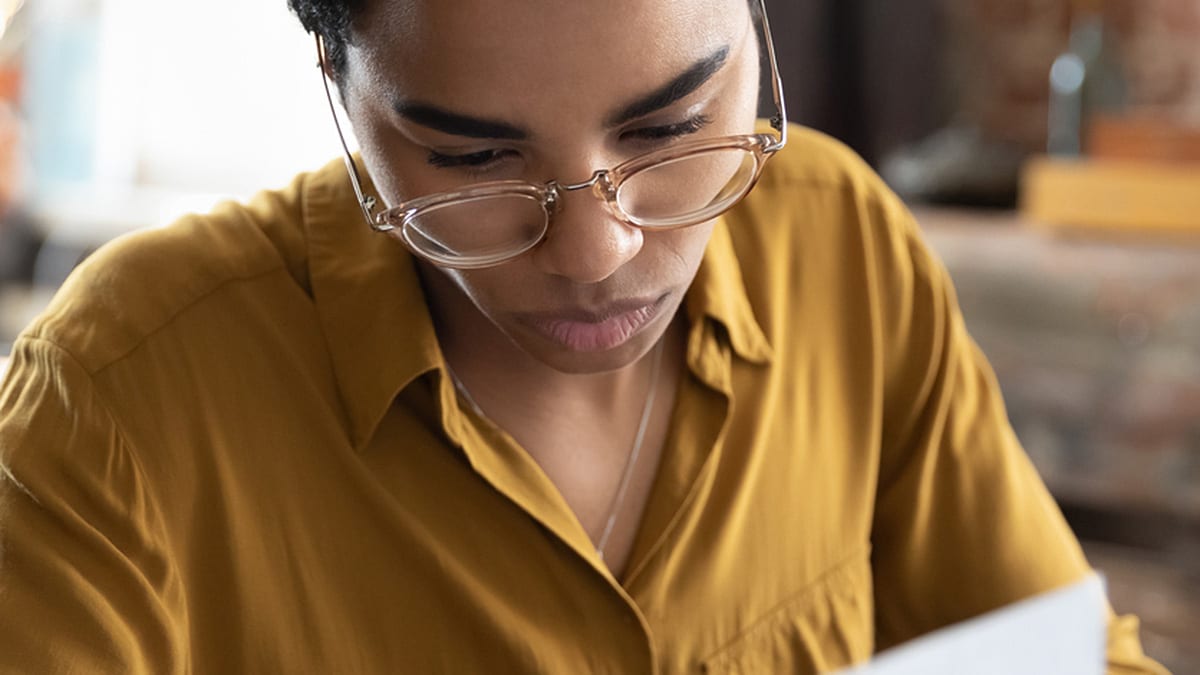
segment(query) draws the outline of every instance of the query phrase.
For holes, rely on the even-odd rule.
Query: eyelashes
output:
[[[671,139],[697,133],[710,125],[712,120],[709,116],[701,114],[675,124],[650,127],[632,130],[624,135],[637,139],[650,141]]]
[[[707,115],[699,114],[677,123],[632,129],[622,134],[621,139],[640,144],[650,145],[698,133],[710,125],[713,120]],[[457,168],[475,171],[483,171],[517,154],[514,150],[502,149],[488,149],[476,152],[461,154],[449,154],[431,150],[427,157],[427,164],[440,169],[452,169]]]
[[[427,160],[430,165],[440,168],[469,167],[479,167],[489,164],[498,158],[505,151],[489,150],[459,155],[446,154],[435,151],[430,151]]]

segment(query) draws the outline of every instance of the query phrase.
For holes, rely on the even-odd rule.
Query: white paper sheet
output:
[[[973,619],[956,624],[878,654],[870,663],[844,671],[844,675],[1104,675],[1105,669],[1106,613],[1104,582],[1098,575],[1093,575],[1073,585],[1007,606]]]

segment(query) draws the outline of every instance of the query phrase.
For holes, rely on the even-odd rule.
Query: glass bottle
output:
[[[1124,107],[1126,99],[1126,84],[1113,32],[1106,24],[1103,0],[1071,0],[1072,18],[1068,48],[1054,60],[1050,73],[1050,91],[1047,150],[1051,155],[1078,156],[1085,152],[1084,142],[1090,121],[1098,115],[1119,113]]]

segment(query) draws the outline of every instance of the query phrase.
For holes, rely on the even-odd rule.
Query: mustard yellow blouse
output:
[[[965,332],[946,273],[928,252],[906,208],[849,151],[814,133],[794,127],[789,148],[772,161],[755,193],[718,225],[685,305],[690,326],[687,359],[662,460],[626,575],[612,577],[561,496],[521,447],[468,414],[449,381],[411,258],[399,244],[364,227],[340,162],[297,179],[289,188],[113,243],[87,261],[17,343],[0,398],[0,673],[16,673],[814,673],[862,662],[878,649],[1082,577],[1089,565],[1010,429],[992,373]],[[1110,623],[1110,672],[1164,672],[1141,654],[1133,617]]]

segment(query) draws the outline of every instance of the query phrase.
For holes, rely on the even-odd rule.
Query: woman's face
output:
[[[756,31],[745,0],[612,0],[603,3],[534,0],[371,0],[356,19],[341,84],[343,98],[375,186],[388,204],[485,181],[505,179],[570,183],[586,181],[597,168],[610,168],[631,157],[688,139],[753,132],[759,81]],[[698,267],[713,224],[666,232],[643,232],[617,221],[590,191],[566,192],[545,240],[531,252],[491,269],[462,271],[425,267],[436,315],[461,317],[465,311],[486,317],[492,338],[506,339],[541,362],[563,372],[602,372],[626,366],[651,348],[669,325]]]

